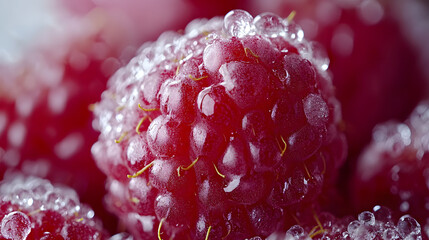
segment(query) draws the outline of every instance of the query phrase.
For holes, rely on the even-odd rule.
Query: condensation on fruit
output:
[[[190,237],[220,239],[230,233],[232,239],[249,239],[254,230],[265,237],[276,228],[275,221],[285,221],[285,210],[297,205],[313,201],[320,193],[323,184],[335,178],[332,169],[339,167],[344,160],[346,150],[343,133],[339,129],[341,114],[338,102],[334,97],[328,72],[329,59],[320,47],[305,40],[302,29],[290,19],[283,19],[276,15],[265,13],[255,17],[242,10],[234,10],[222,18],[192,21],[186,28],[184,33],[163,33],[156,42],[143,45],[136,56],[110,80],[108,89],[102,94],[102,100],[95,108],[96,119],[94,126],[102,132],[92,151],[98,164],[109,177],[109,204],[135,235],[163,238],[171,237],[182,238]],[[154,227],[142,229],[140,216],[152,216]],[[139,189],[135,188],[137,180],[148,185]],[[242,222],[249,222],[249,226],[239,226]],[[274,216],[277,220],[267,221]]]

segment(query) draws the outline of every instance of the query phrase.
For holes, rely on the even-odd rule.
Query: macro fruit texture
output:
[[[280,234],[273,234],[267,239],[278,240],[282,239],[293,240],[315,240],[324,239],[347,240],[351,239],[380,240],[415,240],[422,239],[422,230],[420,225],[415,219],[408,215],[404,215],[397,220],[393,217],[391,212],[387,207],[375,206],[372,211],[365,211],[360,213],[357,218],[351,217],[337,218],[328,213],[320,213],[319,216],[315,216],[314,222],[304,226],[296,225],[290,228],[286,233],[284,237]]]
[[[77,191],[82,201],[91,204],[95,211],[107,221],[114,217],[108,215],[101,204],[104,193],[105,176],[96,166],[90,152],[90,148],[97,138],[97,133],[92,128],[92,114],[89,108],[91,104],[98,101],[108,79],[120,65],[121,48],[115,44],[115,40],[106,36],[106,26],[110,26],[109,31],[115,31],[113,25],[101,21],[98,15],[89,15],[85,18],[79,19],[65,17],[61,19],[62,26],[66,28],[66,32],[52,30],[49,36],[57,41],[41,42],[26,52],[24,57],[16,62],[0,64],[0,180],[6,172],[20,170],[25,174],[46,178],[53,182],[68,185]]]
[[[49,181],[34,177],[25,177],[19,174],[12,174],[2,181],[0,185],[0,239],[5,240],[20,240],[24,239],[31,240],[55,240],[71,239],[94,240],[98,240],[107,239],[107,235],[101,224],[100,220],[94,217],[94,211],[86,205],[80,203],[78,196],[74,190],[66,187],[57,187],[52,185]]]
[[[375,202],[385,205],[398,212],[412,215],[422,224],[425,234],[429,237],[429,222],[427,218],[429,214],[428,208],[429,196],[428,176],[429,170],[429,104],[427,101],[418,105],[418,106],[404,123],[392,121],[378,125],[374,130],[372,140],[368,147],[364,150],[359,159],[355,173],[352,189],[354,202],[358,209],[362,209]]]
[[[341,115],[339,103],[335,98],[331,81],[326,71],[329,61],[318,54],[319,49],[303,38],[303,31],[294,22],[282,19],[276,15],[267,13],[253,17],[244,10],[233,10],[223,18],[193,21],[186,28],[184,33],[166,32],[155,42],[143,45],[135,58],[111,78],[100,102],[95,107],[96,120],[93,125],[102,132],[92,151],[99,167],[108,177],[108,204],[137,239],[169,238],[184,239],[245,239],[256,235],[267,236],[276,230],[285,230],[296,208],[315,204],[324,187],[334,180],[339,166],[343,163],[347,149],[344,136],[339,129]]]
[[[417,41],[422,42],[427,38],[425,32],[426,27],[424,21],[416,21],[417,16],[425,16],[423,12],[425,8],[420,6],[418,10],[404,11],[419,1],[407,1],[396,0],[388,1],[366,0],[361,1],[309,0],[298,1],[292,0],[284,1],[252,1],[249,7],[257,11],[271,11],[285,17],[294,9],[297,13],[295,17],[297,23],[302,26],[307,37],[320,43],[325,47],[330,60],[330,70],[333,75],[333,82],[336,89],[336,96],[341,103],[346,132],[351,158],[355,159],[364,146],[370,141],[372,129],[378,123],[393,119],[404,120],[422,98],[427,97],[429,76],[426,72],[428,60],[422,59],[424,55],[428,56],[426,44],[413,44]]]

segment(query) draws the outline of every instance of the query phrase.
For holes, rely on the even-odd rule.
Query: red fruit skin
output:
[[[427,27],[427,7],[419,5],[417,1],[378,1],[374,0],[362,1],[308,0],[301,1],[288,0],[284,1],[253,1],[244,5],[254,12],[271,11],[283,17],[287,17],[292,11],[297,11],[294,20],[303,27],[306,37],[322,44],[326,51],[320,53],[328,56],[337,98],[341,103],[345,126],[351,157],[355,158],[361,150],[370,141],[372,128],[377,124],[391,119],[404,120],[421,99],[428,96],[428,89],[429,75],[423,66],[427,66],[427,49],[420,39],[426,39],[424,32]],[[418,26],[422,28],[414,28],[410,26]]]
[[[166,32],[156,42],[143,45],[138,54],[126,67],[120,69],[109,81],[107,90],[102,94],[102,100],[96,105],[94,126],[101,132],[99,139],[93,146],[92,151],[99,167],[108,177],[107,203],[137,239],[171,238],[184,239],[204,239],[208,234],[211,238],[244,239],[260,234],[265,237],[275,230],[284,230],[291,225],[290,215],[303,206],[316,206],[318,197],[334,180],[347,152],[344,134],[339,129],[341,114],[329,77],[326,72],[326,59],[312,55],[313,45],[301,38],[303,32],[293,23],[287,22],[272,14],[264,14],[254,18],[241,9],[226,14],[225,19],[197,20],[189,24],[184,33]],[[298,123],[289,121],[294,118]]]
[[[18,170],[27,175],[33,175],[46,178],[55,183],[60,183],[76,189],[82,201],[89,203],[112,231],[116,228],[116,218],[105,211],[101,203],[104,193],[105,176],[96,166],[90,152],[91,146],[96,140],[98,134],[92,129],[92,118],[91,105],[99,100],[99,96],[106,85],[107,79],[121,64],[120,58],[122,50],[121,45],[115,45],[113,40],[105,36],[111,31],[116,31],[113,27],[109,30],[92,19],[77,19],[64,17],[63,25],[69,31],[65,33],[49,32],[51,38],[59,40],[51,43],[39,42],[18,62],[9,64],[3,63],[0,67],[1,74],[0,85],[0,180],[6,172]]]
[[[97,239],[108,239],[108,235],[102,227],[101,221],[94,217],[94,211],[86,205],[81,204],[75,191],[69,188],[63,187],[56,187],[46,180],[34,177],[25,177],[19,174],[9,174],[0,184],[0,239],[26,239],[30,240],[43,239],[84,239],[88,240]]]
[[[394,210],[403,214],[409,214],[416,218],[424,227],[425,234],[429,235],[427,231],[428,224],[427,217],[429,213],[426,207],[429,196],[429,188],[426,183],[429,166],[429,151],[427,143],[429,134],[428,126],[429,122],[428,111],[429,113],[429,102],[420,103],[404,123],[392,121],[378,125],[374,129],[372,141],[360,156],[354,176],[351,190],[355,205],[357,209],[363,209],[373,202],[378,202],[387,206]]]

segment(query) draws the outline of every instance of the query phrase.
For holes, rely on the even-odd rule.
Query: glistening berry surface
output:
[[[197,20],[189,24],[184,33],[166,32],[155,42],[143,45],[137,56],[125,67],[119,70],[109,82],[101,102],[95,107],[96,120],[95,125],[102,133],[92,150],[98,165],[109,178],[107,202],[137,239],[169,238],[220,239],[244,239],[257,235],[266,236],[279,229],[286,230],[288,220],[295,207],[314,203],[325,185],[332,181],[345,156],[346,150],[345,138],[338,126],[341,119],[340,107],[333,95],[333,87],[326,71],[329,61],[318,57],[315,45],[304,39],[302,30],[295,23],[267,13],[254,17],[242,10],[234,10],[221,19]]]
[[[69,239],[100,240],[107,239],[106,233],[103,229],[100,221],[94,217],[94,211],[86,205],[80,203],[78,196],[74,190],[64,187],[58,187],[54,186],[47,180],[34,177],[24,177],[23,175],[13,174],[0,183],[0,239],[5,240],[19,240],[23,239],[32,240],[41,239],[45,240],[52,239],[58,240]]]

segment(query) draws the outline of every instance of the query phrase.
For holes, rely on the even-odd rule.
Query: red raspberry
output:
[[[92,114],[88,107],[99,100],[99,96],[105,87],[107,80],[120,64],[118,59],[121,53],[121,48],[105,37],[108,31],[93,18],[77,19],[64,17],[61,25],[67,29],[66,33],[49,32],[49,36],[58,41],[48,43],[40,42],[21,60],[16,63],[0,66],[0,180],[6,170],[18,169],[27,175],[34,175],[48,179],[53,182],[65,184],[75,189],[84,202],[90,203],[99,216],[106,220],[111,219],[112,223],[110,227],[114,227],[113,217],[105,213],[100,203],[104,195],[104,189],[105,175],[97,168],[89,150],[99,135],[92,128]]]
[[[391,240],[395,239],[400,240],[422,239],[421,229],[420,225],[415,219],[408,215],[401,216],[396,224],[390,210],[385,207],[375,206],[372,211],[365,211],[360,213],[357,219],[350,217],[346,217],[339,219],[328,213],[322,213],[315,217],[313,222],[304,226],[296,225],[289,229],[284,237],[280,234],[273,234],[268,239],[306,240],[310,239],[319,240],[325,239],[346,240],[356,239],[375,240]]]
[[[397,211],[413,215],[419,222],[428,224],[427,216],[429,216],[429,211],[427,208],[427,201],[429,197],[428,175],[429,169],[429,102],[424,102],[419,105],[404,123],[395,122],[393,121],[378,125],[374,130],[372,141],[359,158],[354,178],[354,183],[352,188],[353,198],[358,208],[361,209],[366,207],[373,202],[378,202],[384,204]],[[428,230],[425,226],[425,231],[429,237]]]
[[[79,198],[74,190],[64,187],[54,187],[49,181],[34,177],[25,177],[15,174],[8,177],[0,183],[0,239],[8,239],[15,240],[24,239],[31,240],[41,239],[45,240],[52,239],[60,240],[65,239],[75,239],[96,240],[107,239],[106,233],[103,229],[100,221],[94,217],[94,211],[87,206],[79,202]]]
[[[409,7],[419,1],[411,0],[407,1],[397,0],[386,1],[372,0],[344,1],[330,0],[295,0],[269,1],[258,0],[250,2],[255,11],[271,11],[285,17],[294,9],[296,12],[295,21],[302,26],[308,39],[314,40],[320,43],[326,48],[330,61],[330,69],[333,74],[333,83],[337,90],[337,96],[341,104],[351,156],[355,157],[370,140],[373,127],[378,123],[393,119],[404,120],[412,110],[428,93],[428,84],[429,74],[423,75],[427,68],[429,58],[423,59],[422,55],[428,50],[426,42],[427,36],[427,19],[416,20],[416,16],[427,13],[422,5],[413,11]],[[401,17],[408,22],[402,24],[403,20],[398,20],[398,13],[408,15]],[[418,49],[414,44],[417,40],[420,44]],[[414,37],[410,42],[410,36]]]
[[[137,56],[124,68],[120,69],[110,81],[95,112],[98,119],[95,123],[101,134],[92,151],[100,168],[109,176],[109,188],[108,203],[126,224],[131,232],[139,239],[170,238],[184,239],[188,238],[203,239],[208,235],[212,238],[244,239],[259,234],[265,237],[277,229],[281,229],[290,216],[285,213],[304,203],[312,203],[319,195],[324,184],[334,177],[336,171],[344,160],[346,149],[344,135],[337,130],[341,116],[338,102],[333,96],[333,89],[326,72],[327,60],[314,56],[317,50],[305,40],[299,27],[272,14],[263,14],[254,18],[245,11],[236,10],[227,14],[224,19],[196,20],[188,25],[184,34],[169,32],[162,35],[157,42],[144,45]]]

